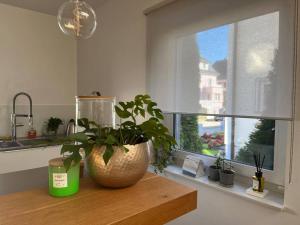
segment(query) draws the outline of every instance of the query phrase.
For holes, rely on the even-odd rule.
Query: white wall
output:
[[[110,95],[117,96],[118,99],[126,99],[130,98],[136,94],[145,92],[145,61],[146,53],[145,44],[146,46],[145,35],[146,30],[145,23],[145,19],[142,12],[147,1],[136,0],[122,1],[109,0],[104,2],[96,11],[98,18],[98,26],[95,35],[87,41],[79,41],[78,48],[78,91],[79,95],[88,95],[94,90],[99,90],[104,95]]]
[[[58,29],[56,17],[32,11],[10,6],[4,4],[0,4],[0,25],[1,29],[0,42],[0,69],[0,135],[10,135],[10,121],[9,121],[12,105],[13,96],[17,93],[23,91],[31,95],[33,102],[33,110],[34,122],[39,134],[41,134],[41,127],[44,121],[51,116],[59,116],[66,119],[74,117],[75,111],[75,98],[77,85],[76,72],[77,74],[76,55],[76,41],[65,35]],[[17,103],[21,105],[28,105],[27,99],[21,97]],[[18,128],[19,136],[24,136],[27,127],[22,128]],[[24,113],[28,112],[27,107],[18,107],[19,113]],[[26,120],[19,119],[20,122],[28,123]]]
[[[120,99],[127,99],[133,97],[135,94],[145,92],[146,39],[146,27],[145,17],[142,12],[146,8],[162,0],[108,0],[97,9],[99,20],[99,26],[96,35],[90,40],[83,42],[79,42],[78,50],[79,71],[78,76],[78,89],[80,94],[86,94],[93,90],[99,89],[103,94],[116,96]],[[255,224],[276,225],[300,225],[300,173],[300,139],[295,137],[294,150],[293,171],[292,184],[286,185],[285,198],[285,202],[287,210],[282,212],[277,210],[268,208],[206,187],[197,187],[199,191],[198,206],[197,210],[169,224],[192,225],[251,225]],[[295,124],[295,131],[296,137],[300,135],[300,93],[297,101],[299,105],[298,119]],[[300,83],[298,90],[300,91]]]

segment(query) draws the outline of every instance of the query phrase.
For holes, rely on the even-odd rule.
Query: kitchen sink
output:
[[[0,151],[9,151],[22,149],[38,147],[43,147],[48,146],[59,145],[63,144],[67,142],[66,137],[50,137],[52,138],[44,137],[38,137],[40,138],[30,139],[22,139],[15,141],[1,141],[0,139]]]
[[[23,140],[18,141],[21,145],[25,146],[40,145],[45,145],[49,144],[53,142],[53,139],[48,139],[41,138],[37,139],[33,139]]]
[[[14,148],[19,147],[22,145],[17,142],[11,141],[3,141],[1,142],[0,143],[0,149],[9,148]]]

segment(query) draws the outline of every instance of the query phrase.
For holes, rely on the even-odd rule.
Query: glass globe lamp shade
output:
[[[86,39],[92,36],[96,29],[97,23],[96,19],[96,15],[94,11],[90,5],[83,1],[79,0],[70,0],[64,3],[59,9],[57,18],[60,29],[66,34],[77,38],[81,38]]]

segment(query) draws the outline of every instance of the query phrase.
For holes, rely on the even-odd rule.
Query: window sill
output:
[[[218,182],[216,182],[209,180],[207,176],[199,177],[200,178],[195,178],[182,174],[182,170],[179,166],[169,165],[164,171],[164,175],[168,177],[170,176],[175,178],[178,177],[184,179],[185,179],[194,183],[207,186],[233,195],[238,196],[247,200],[254,202],[273,208],[281,210],[285,209],[284,208],[284,195],[280,193],[269,191],[268,195],[264,198],[261,198],[253,196],[247,194],[246,191],[249,187],[242,183],[237,180],[235,180],[234,186],[230,188],[225,187],[221,186]]]

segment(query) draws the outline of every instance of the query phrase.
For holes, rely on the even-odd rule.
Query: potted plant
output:
[[[219,181],[220,178],[219,173],[220,168],[221,170],[221,166],[222,158],[219,156],[218,156],[214,164],[214,165],[209,166],[208,171],[208,178],[213,181]]]
[[[71,154],[64,160],[64,164],[67,170],[72,162],[79,163],[82,158],[79,150],[84,149],[88,171],[93,180],[104,186],[118,188],[132,185],[142,178],[147,170],[150,160],[150,149],[149,142],[152,142],[154,155],[153,165],[156,171],[162,171],[167,165],[172,148],[176,143],[175,139],[170,135],[168,130],[161,122],[164,118],[161,111],[148,95],[137,95],[133,101],[125,102],[120,102],[115,106],[115,110],[120,119],[120,123],[116,128],[110,127],[102,127],[94,122],[84,118],[78,120],[78,125],[84,128],[84,131],[69,136],[77,144],[67,144],[63,145],[61,152],[63,154],[67,153]],[[148,119],[143,122],[137,123],[141,118]]]
[[[51,135],[57,135],[57,133],[59,126],[63,124],[63,122],[60,118],[52,117],[48,119],[47,124],[47,133]]]
[[[222,165],[220,171],[219,169],[220,179],[220,183],[222,186],[229,187],[233,186],[234,182],[234,174],[233,168],[231,164],[231,160],[230,159],[229,164],[225,162],[225,158],[223,156],[222,161]]]

